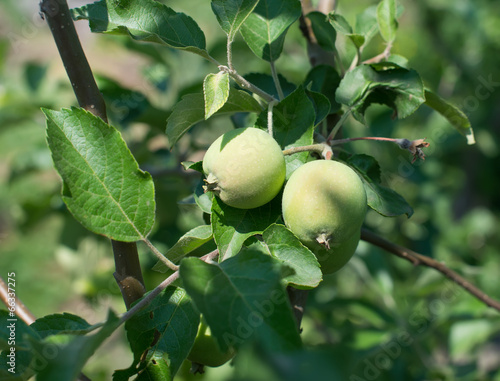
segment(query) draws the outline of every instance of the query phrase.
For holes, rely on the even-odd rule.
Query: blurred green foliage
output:
[[[499,300],[498,275],[500,271],[500,182],[498,178],[500,133],[500,2],[484,0],[428,0],[413,2],[406,0],[393,52],[409,59],[409,66],[418,71],[428,87],[456,104],[470,117],[478,144],[471,146],[441,116],[424,106],[405,120],[392,120],[390,109],[373,105],[366,114],[370,135],[414,139],[426,137],[430,144],[426,160],[412,164],[409,154],[383,142],[354,142],[344,148],[351,152],[372,154],[381,164],[384,183],[402,194],[416,211],[412,217],[385,218],[370,211],[365,225],[391,240],[442,261]],[[57,109],[76,104],[46,24],[39,19],[36,3],[7,0],[0,18],[0,263],[1,277],[12,271],[16,273],[18,295],[37,316],[66,311],[76,313],[93,323],[104,319],[108,307],[125,310],[113,277],[113,263],[109,242],[86,231],[70,216],[60,198],[60,181],[52,165],[45,139],[42,106]],[[295,362],[288,363],[291,370],[300,361],[311,365],[331,361],[342,380],[500,380],[500,316],[432,269],[417,268],[362,242],[353,261],[343,271],[326,277],[321,285],[310,293],[302,330],[303,341],[316,350],[311,354],[298,354]],[[179,161],[201,159],[210,142],[242,121],[223,117],[199,123],[169,152],[164,132],[165,121],[173,105],[185,94],[201,90],[204,76],[218,69],[195,55],[115,37],[91,36],[84,25],[79,27],[87,54],[107,102],[110,121],[119,128],[141,166],[152,174],[156,185],[157,219],[152,241],[163,251],[170,247],[188,230],[205,222],[203,214],[185,202],[201,178],[181,169]],[[249,371],[259,366],[263,377],[285,376],[280,359],[249,354],[235,373],[230,365],[208,370],[204,376],[189,375],[187,363],[180,373],[178,379],[260,379]],[[215,21],[208,2],[172,0],[168,5],[193,17],[205,32],[210,53],[221,62],[225,59],[225,37]],[[305,43],[296,24],[290,30],[276,70],[290,82],[302,83],[309,69]],[[108,380],[112,369],[129,366],[127,346],[121,333],[99,350],[100,358],[83,370],[94,380]],[[234,65],[240,73],[270,72],[266,62],[256,59],[238,36],[233,47]],[[140,246],[142,263],[148,289],[163,279],[163,274],[151,271],[155,259]],[[337,11],[352,22],[356,14],[375,1],[339,2]],[[347,137],[366,135],[366,127],[350,119],[342,133]],[[347,68],[354,53],[341,37],[337,45]],[[364,52],[364,60],[385,49],[380,38]]]

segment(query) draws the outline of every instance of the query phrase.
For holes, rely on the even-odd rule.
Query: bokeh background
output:
[[[401,0],[404,10],[393,52],[408,58],[410,66],[419,72],[427,86],[460,107],[472,121],[477,144],[470,146],[441,116],[424,106],[405,120],[393,120],[389,108],[372,106],[367,113],[368,128],[350,119],[344,127],[344,136],[379,136],[414,139],[428,137],[427,159],[412,164],[410,155],[384,142],[354,142],[344,147],[347,151],[374,155],[382,168],[384,183],[401,193],[415,210],[413,217],[385,218],[369,211],[365,225],[387,238],[445,263],[495,298],[500,300],[500,171],[500,2],[491,0]],[[110,242],[85,230],[68,213],[60,197],[61,182],[55,172],[45,140],[45,122],[39,107],[58,109],[77,104],[46,23],[40,17],[36,0],[1,0],[0,11],[0,276],[15,271],[18,295],[37,317],[64,312],[79,314],[92,323],[103,320],[109,307],[121,313],[125,309],[112,274],[114,270]],[[335,351],[332,360],[344,369],[351,364],[344,380],[500,380],[500,314],[482,304],[432,269],[418,268],[362,242],[354,259],[341,272],[326,277],[318,289],[311,291],[303,322],[303,337],[308,346]],[[218,68],[191,54],[151,44],[136,43],[127,38],[90,34],[87,22],[77,22],[77,28],[85,51],[105,97],[111,123],[119,128],[142,168],[151,172],[156,182],[157,220],[151,239],[161,250],[169,249],[184,232],[204,222],[202,214],[186,201],[201,178],[180,169],[180,160],[201,160],[205,149],[220,134],[232,128],[238,120],[222,116],[196,125],[171,152],[164,134],[165,122],[172,108],[182,95],[201,91],[204,76]],[[109,380],[113,369],[128,367],[132,360],[123,330],[118,331],[86,366],[84,372],[94,380]],[[204,30],[211,55],[224,62],[225,40],[207,1],[171,0],[164,3],[193,17]],[[282,58],[277,61],[277,70],[291,82],[301,84],[310,69],[304,39],[295,23],[288,34]],[[234,45],[234,65],[241,74],[256,72],[270,73],[269,66],[256,58],[239,38]],[[239,379],[229,364],[195,377],[187,373],[187,364],[178,379]],[[144,247],[139,247],[147,286],[152,289],[164,276],[151,270],[155,260]],[[339,1],[337,11],[353,23],[356,14],[377,2],[365,1]],[[363,55],[364,60],[384,50],[383,41],[377,37]],[[339,36],[339,52],[348,67],[353,53]],[[80,6],[89,1],[69,1],[70,8]]]

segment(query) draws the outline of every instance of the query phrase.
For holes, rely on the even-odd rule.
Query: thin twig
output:
[[[395,143],[397,143],[398,139],[393,138],[377,137],[356,137],[352,138],[349,138],[333,140],[328,143],[332,146],[340,145],[354,141],[363,140],[364,140],[387,141]]]
[[[219,70],[227,72],[231,77],[236,82],[243,88],[249,90],[262,98],[268,102],[274,101],[278,101],[274,97],[256,86],[251,83],[239,74],[235,70],[223,65],[219,65]]]
[[[17,295],[14,291],[14,303],[15,303],[13,312],[23,321],[28,325],[30,325],[37,319],[31,312],[17,296]],[[8,285],[0,275],[0,300],[4,303],[7,308],[12,307],[12,303],[9,303],[12,296],[13,295],[9,295],[9,289]]]
[[[363,228],[361,232],[361,239],[385,250],[393,254],[410,262],[415,266],[421,265],[435,269],[457,284],[486,305],[500,311],[500,302],[492,298],[477,287],[449,268],[442,263],[431,258],[415,252],[409,249],[391,242],[368,230]]]

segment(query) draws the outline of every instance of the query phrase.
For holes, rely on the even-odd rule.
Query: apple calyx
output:
[[[209,173],[207,177],[204,181],[206,185],[203,185],[204,192],[212,192],[217,195],[219,195],[221,191],[221,189],[219,186],[217,177],[211,173]]]
[[[331,235],[330,235],[326,233],[322,233],[316,237],[316,241],[322,246],[329,250],[330,248]]]

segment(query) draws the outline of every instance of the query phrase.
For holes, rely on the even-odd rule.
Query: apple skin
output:
[[[210,329],[206,323],[202,320],[200,323],[197,335],[195,341],[187,359],[195,363],[205,365],[205,366],[216,367],[221,366],[234,357],[235,353],[234,349],[231,348],[224,352],[220,348],[215,338],[211,334]]]
[[[277,142],[265,131],[250,127],[229,131],[214,141],[207,151],[203,160],[203,170],[206,176],[206,191],[212,191],[226,204],[233,207],[243,209],[251,209],[264,205],[273,199],[280,191],[285,181],[286,169],[285,160],[281,149]]]
[[[293,173],[285,186],[282,203],[283,217],[286,225],[299,239],[302,243],[311,249],[314,253],[326,249],[332,249],[349,240],[360,230],[366,213],[367,203],[366,193],[362,182],[358,175],[348,166],[339,162],[330,160],[317,160],[304,164]]]
[[[315,252],[316,257],[321,266],[321,270],[323,274],[331,274],[341,269],[347,264],[354,254],[360,240],[360,229],[353,236],[337,246],[333,247],[328,250],[323,248],[319,249]]]

